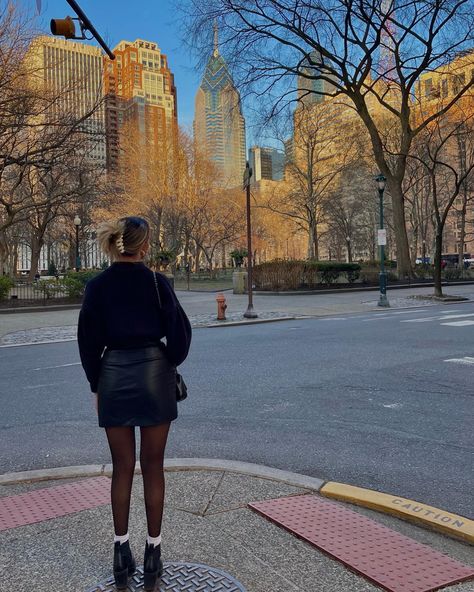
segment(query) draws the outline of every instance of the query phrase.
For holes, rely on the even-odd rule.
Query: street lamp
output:
[[[386,294],[387,280],[385,269],[385,256],[386,234],[386,230],[384,230],[384,223],[383,206],[384,192],[386,184],[386,178],[380,173],[375,179],[378,186],[380,214],[380,228],[378,232],[378,241],[380,257],[380,273],[379,275],[380,291],[378,306],[383,307],[389,307],[390,305]]]
[[[76,231],[76,272],[80,271],[81,265],[81,261],[79,251],[79,228],[81,224],[81,220],[79,216],[77,214],[74,219],[74,223]]]
[[[246,318],[258,318],[257,313],[253,310],[253,304],[252,255],[251,228],[251,215],[250,192],[250,181],[252,174],[252,169],[251,169],[248,161],[247,160],[244,174],[243,185],[246,192],[247,228],[247,262],[248,260],[247,268],[248,300],[248,306],[246,311],[243,316]]]

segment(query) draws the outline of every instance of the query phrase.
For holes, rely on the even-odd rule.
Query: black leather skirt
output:
[[[129,426],[150,426],[170,422],[177,418],[176,383],[176,369],[167,359],[163,351],[157,345],[138,349],[120,350],[106,350],[102,359],[100,376],[98,388],[98,408],[99,426],[104,427]]]

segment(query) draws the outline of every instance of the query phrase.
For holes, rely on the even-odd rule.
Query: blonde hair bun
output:
[[[114,221],[107,221],[100,224],[97,233],[97,237],[102,251],[108,255],[114,260],[124,256],[136,256],[149,236],[149,224],[145,219],[137,217],[127,217]]]

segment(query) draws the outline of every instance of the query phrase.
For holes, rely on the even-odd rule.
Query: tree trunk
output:
[[[392,199],[393,217],[394,232],[397,251],[397,270],[399,278],[408,278],[412,277],[413,273],[410,256],[410,251],[406,227],[404,199],[401,185],[395,182],[389,184],[389,188]]]
[[[31,242],[31,259],[30,272],[28,277],[29,281],[33,281],[35,277],[36,273],[40,273],[39,267],[39,263],[41,251],[44,241],[32,235]]]
[[[463,198],[462,206],[460,224],[459,254],[458,263],[458,267],[460,271],[462,277],[464,277],[464,246],[466,234],[466,223],[467,203],[467,199],[466,190],[464,187],[463,193],[462,200]]]
[[[4,243],[2,235],[0,233],[0,275],[5,275],[3,274],[8,273],[7,266],[7,251],[5,243]]]
[[[314,229],[314,225],[310,220],[308,231],[308,237],[307,258],[310,259],[316,259],[315,250]]]
[[[442,270],[441,265],[441,261],[443,242],[443,226],[437,228],[435,239],[434,252],[434,267],[433,271],[434,287],[434,295],[437,297],[443,297],[442,286],[442,281],[441,274]]]
[[[348,262],[351,263],[352,261],[352,256],[351,241],[346,241],[347,250],[347,254]]]
[[[196,245],[195,264],[195,271],[196,273],[199,272],[200,263],[201,255],[201,248],[197,245]]]
[[[319,240],[317,224],[315,221],[314,224],[313,238],[314,244],[314,256],[316,261],[319,261]]]

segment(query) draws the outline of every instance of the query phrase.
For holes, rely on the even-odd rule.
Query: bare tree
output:
[[[240,84],[259,98],[273,102],[273,111],[278,110],[295,96],[294,79],[299,75],[311,82],[321,82],[326,86],[308,84],[305,93],[338,97],[355,110],[367,129],[377,168],[385,175],[392,201],[398,266],[400,275],[411,275],[412,271],[405,217],[405,202],[403,187],[408,158],[414,141],[429,125],[444,116],[471,88],[474,82],[471,71],[463,83],[453,86],[453,91],[445,101],[420,117],[414,117],[420,75],[447,65],[462,51],[471,49],[474,32],[474,0],[407,0],[403,3],[368,0],[357,2],[345,0],[310,1],[250,0],[187,0],[188,37],[201,52],[209,42],[209,27],[215,18],[219,21],[223,48],[240,80]],[[389,145],[385,133],[387,119],[391,121],[392,127]],[[452,79],[457,74],[446,69],[446,76]]]
[[[276,187],[272,195],[261,205],[286,218],[293,220],[298,227],[307,233],[308,239],[307,257],[314,259],[320,259],[320,230],[325,220],[325,205],[332,193],[335,180],[345,166],[348,155],[352,149],[352,142],[350,138],[343,146],[339,140],[336,123],[338,111],[330,104],[307,106],[303,105],[294,112],[294,153],[286,168],[285,175],[285,182]]]
[[[420,155],[412,154],[411,158],[418,161],[424,167],[426,180],[429,185],[432,201],[434,228],[434,288],[435,296],[443,297],[441,278],[441,265],[443,246],[443,235],[447,221],[456,200],[460,195],[466,184],[471,182],[474,170],[474,114],[464,112],[457,108],[456,113],[451,113],[452,117],[447,117],[441,122],[433,122],[418,139],[425,146]],[[458,144],[460,136],[463,143],[463,165],[459,167]]]
[[[375,234],[377,215],[377,205],[371,172],[367,162],[360,157],[353,161],[348,163],[338,178],[336,186],[326,204],[326,216],[328,232],[332,245],[336,246],[336,250],[340,251],[341,244],[346,252],[348,261],[352,262],[355,254],[368,254],[369,258],[375,258]]]
[[[44,70],[33,56],[41,49],[35,38],[33,26],[13,2],[0,0],[0,269],[4,269],[7,252],[8,229],[14,225],[29,221],[33,211],[38,208],[47,208],[51,197],[45,191],[32,191],[33,187],[39,188],[39,179],[47,177],[59,162],[65,162],[78,152],[85,155],[91,149],[93,144],[102,139],[103,132],[90,125],[90,120],[100,107],[101,97],[90,97],[90,104],[79,110],[73,99],[78,91],[88,81],[74,80],[60,88],[54,88],[46,83]]]

